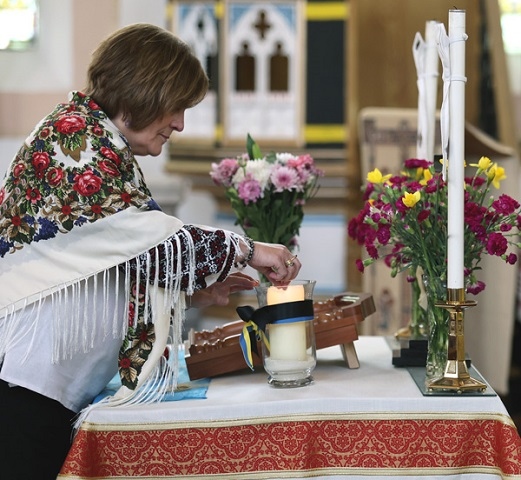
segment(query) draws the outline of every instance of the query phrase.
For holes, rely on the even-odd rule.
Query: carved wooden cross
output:
[[[264,10],[260,10],[259,13],[259,19],[254,25],[254,26],[258,31],[261,39],[265,39],[265,34],[270,27],[271,29],[271,24],[267,22],[266,17],[266,13]]]

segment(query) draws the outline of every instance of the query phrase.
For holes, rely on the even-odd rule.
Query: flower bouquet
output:
[[[432,306],[443,294],[447,276],[447,184],[432,162],[416,159],[410,159],[405,162],[404,171],[397,175],[384,175],[377,169],[369,172],[364,193],[364,205],[358,215],[350,220],[348,226],[348,235],[366,248],[367,258],[357,260],[357,266],[360,272],[380,258],[390,267],[391,276],[395,277],[400,272],[406,272],[410,281],[416,281],[416,274],[420,268],[425,280],[425,287],[429,304],[429,357],[435,348],[434,343],[439,343],[438,355],[446,360],[447,316],[445,310]],[[477,278],[481,260],[484,254],[501,257],[507,264],[515,264],[518,258],[514,251],[519,248],[518,233],[521,222],[519,202],[504,193],[496,199],[490,193],[491,187],[499,188],[501,180],[506,178],[504,169],[486,157],[482,157],[477,164],[471,164],[475,169],[473,176],[465,178],[464,211],[464,274],[467,293],[476,294],[484,290],[486,284]],[[440,316],[435,319],[431,318],[435,311]]]
[[[315,166],[313,158],[307,154],[296,156],[289,153],[271,153],[263,155],[257,143],[248,134],[247,139],[247,152],[236,158],[226,158],[217,163],[212,164],[210,175],[216,185],[224,187],[226,195],[237,218],[235,224],[240,225],[246,235],[257,241],[283,244],[294,252],[298,245],[298,237],[304,214],[303,208],[307,201],[315,195],[318,189],[318,179],[324,173]]]

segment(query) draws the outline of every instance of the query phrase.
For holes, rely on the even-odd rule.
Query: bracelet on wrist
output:
[[[245,268],[253,258],[255,248],[255,244],[253,240],[249,237],[248,236],[244,236],[243,238],[246,243],[247,244],[249,249],[247,254],[237,263],[243,268]]]

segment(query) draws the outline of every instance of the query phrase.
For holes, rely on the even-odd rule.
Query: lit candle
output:
[[[269,324],[270,359],[274,360],[296,360],[301,361],[307,359],[306,344],[306,322],[299,322],[279,324]],[[286,287],[280,287],[272,286],[268,288],[266,300],[267,305],[272,305],[305,300],[305,293],[303,285],[290,285]]]
[[[450,65],[449,116],[450,114],[448,165],[448,230],[447,253],[448,270],[447,287],[455,289],[464,288],[463,278],[464,274],[464,143],[465,121],[465,41],[467,37],[465,31],[465,10],[449,10],[449,35],[450,43],[449,47]]]

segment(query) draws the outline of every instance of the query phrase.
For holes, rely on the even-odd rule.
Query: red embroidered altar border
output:
[[[60,478],[99,478],[138,477],[171,478],[188,475],[206,477],[213,475],[237,476],[257,472],[297,472],[314,471],[317,475],[332,472],[345,474],[371,471],[372,475],[383,472],[429,474],[481,472],[502,475],[521,475],[521,440],[516,429],[512,424],[495,419],[458,420],[420,419],[393,419],[338,420],[293,420],[243,425],[225,424],[190,427],[179,427],[141,430],[115,429],[101,430],[80,430],[61,472]]]

